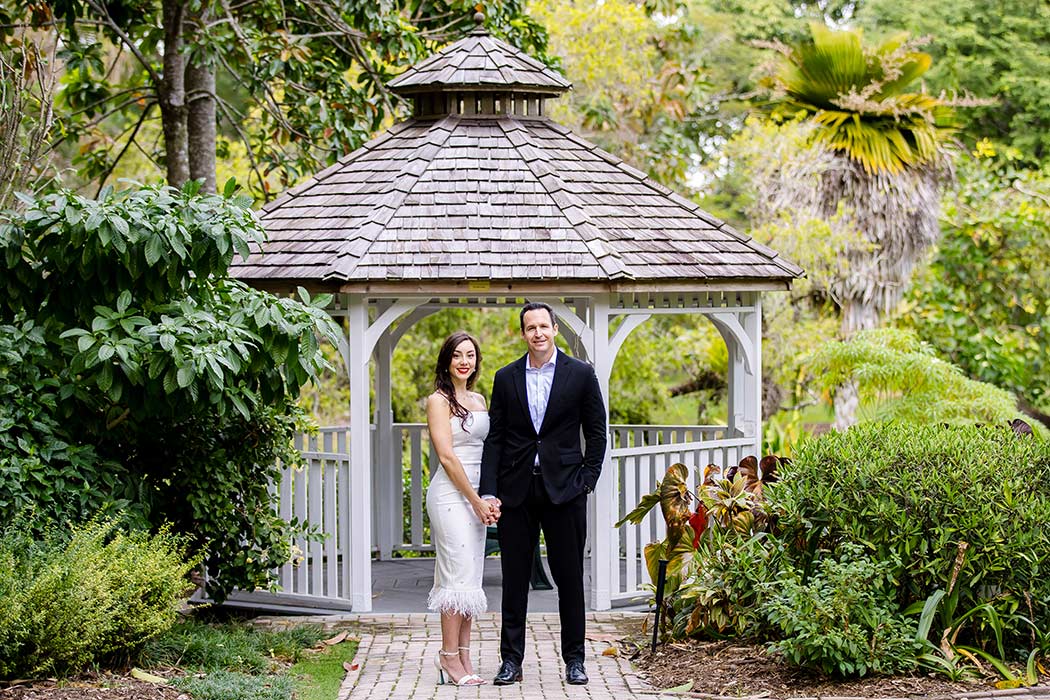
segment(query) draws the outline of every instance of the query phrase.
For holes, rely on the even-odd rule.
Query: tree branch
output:
[[[148,73],[157,86],[161,85],[162,80],[161,77],[141,52],[138,47],[122,29],[116,23],[109,14],[107,9],[104,5],[100,5],[96,0],[85,0],[86,4],[105,19],[105,25],[112,29]]]
[[[106,171],[100,177],[99,184],[95,195],[96,199],[104,186],[106,181],[111,174],[130,146],[135,140],[138,132],[145,120],[149,112],[155,103],[150,101],[146,106],[135,125],[130,136],[118,155],[109,165]]]
[[[230,117],[230,112],[234,110],[229,106],[225,100],[217,98],[216,102],[223,115],[233,127],[244,144],[249,162],[252,169],[259,181],[260,185],[260,190],[264,193],[264,198],[268,198],[268,194],[265,187],[265,179],[259,169],[252,150],[250,139],[241,127],[239,121]]]

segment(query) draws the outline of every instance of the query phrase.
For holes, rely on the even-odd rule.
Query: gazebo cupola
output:
[[[390,90],[409,99],[413,102],[413,116],[417,118],[441,117],[451,115],[476,116],[492,115],[543,116],[545,100],[571,89],[570,83],[540,62],[502,42],[494,40],[480,23],[483,17],[480,13],[474,17],[480,24],[462,40],[454,43],[403,73],[387,84]]]

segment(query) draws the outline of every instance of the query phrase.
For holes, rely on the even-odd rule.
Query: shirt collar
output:
[[[554,351],[549,360],[540,367],[533,367],[531,364],[531,356],[526,353],[526,371],[538,371],[549,366],[554,366],[558,355],[557,347],[555,345]]]

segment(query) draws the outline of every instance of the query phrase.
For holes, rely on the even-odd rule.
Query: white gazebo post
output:
[[[401,544],[401,508],[397,506],[401,497],[401,465],[400,440],[395,438],[393,427],[392,384],[392,366],[393,342],[389,333],[384,333],[377,342],[375,351],[376,367],[375,416],[376,466],[374,522],[379,560],[391,559],[394,547]]]
[[[745,296],[751,304],[737,309],[711,313],[709,317],[721,334],[727,346],[729,363],[728,370],[728,432],[730,437],[753,437],[751,448],[756,458],[760,458],[762,444],[761,421],[762,388],[761,365],[761,314],[760,297],[758,293],[750,293]]]
[[[591,604],[595,610],[608,610],[611,606],[611,595],[610,582],[619,576],[618,540],[614,527],[617,495],[616,480],[608,445],[601,475],[596,486],[594,496],[589,500],[591,509],[590,530],[592,579]],[[609,345],[609,328],[610,312],[609,295],[595,295],[590,306],[590,324],[592,347],[587,350],[592,361],[603,398],[607,417],[609,412],[609,387],[614,358]],[[607,440],[612,437],[607,430]]]
[[[371,590],[371,545],[372,541],[371,502],[371,460],[369,363],[371,352],[367,331],[369,324],[367,298],[359,294],[349,294],[348,299],[348,367],[350,390],[349,442],[350,462],[350,505],[349,530],[345,541],[349,543],[348,551],[343,553],[350,558],[350,588],[352,609],[356,612],[368,612],[372,609]]]

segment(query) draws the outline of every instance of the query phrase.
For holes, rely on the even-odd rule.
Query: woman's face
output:
[[[449,368],[451,376],[466,381],[474,371],[476,366],[476,351],[472,342],[468,339],[459,343],[453,351],[451,363]]]

